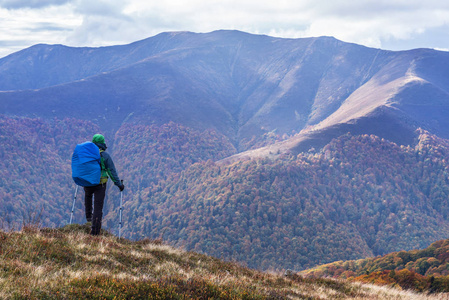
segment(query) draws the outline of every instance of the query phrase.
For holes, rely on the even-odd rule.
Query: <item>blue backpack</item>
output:
[[[86,187],[90,186],[94,186],[100,184],[101,170],[101,161],[100,150],[94,143],[90,142],[86,142],[77,145],[72,156],[72,177],[75,183],[80,186]]]

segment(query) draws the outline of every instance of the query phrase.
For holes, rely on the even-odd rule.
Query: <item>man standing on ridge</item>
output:
[[[119,178],[111,157],[105,150],[107,149],[104,136],[100,134],[95,134],[92,139],[92,142],[100,149],[101,163],[101,175],[100,184],[95,186],[84,187],[85,195],[85,210],[87,222],[92,222],[91,235],[99,235],[101,228],[102,222],[104,201],[106,193],[106,185],[109,177],[120,190],[123,191],[124,187]],[[93,213],[91,212],[93,207]]]

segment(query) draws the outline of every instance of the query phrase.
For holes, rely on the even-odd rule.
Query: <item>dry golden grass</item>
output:
[[[0,299],[448,299],[446,295],[425,295],[395,289],[328,279],[311,279],[295,275],[271,274],[245,268],[237,264],[223,261],[203,255],[173,248],[156,241],[145,240],[134,242],[108,235],[93,237],[85,233],[88,229],[78,225],[72,225],[59,229],[46,229],[26,228],[19,232],[0,232]]]

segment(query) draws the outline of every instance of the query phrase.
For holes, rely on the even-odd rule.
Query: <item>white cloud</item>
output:
[[[94,0],[96,1],[88,0],[77,0],[72,2],[75,6],[74,10],[75,12],[85,16],[97,16],[118,17],[122,17],[126,15],[123,12],[127,2],[123,0]]]
[[[82,18],[72,13],[72,8],[68,5],[61,7],[50,6],[38,9],[24,8],[17,10],[11,10],[0,8],[0,57],[10,53],[38,43],[66,43],[65,38],[73,29],[81,24]]]
[[[96,46],[128,43],[151,36],[164,31],[184,31],[207,32],[219,29],[236,29],[253,33],[295,38],[310,36],[333,36],[344,41],[357,43],[373,47],[397,49],[420,47],[449,48],[449,32],[440,29],[449,27],[449,2],[437,0],[420,1],[414,0],[358,0],[329,0],[325,1],[299,0],[256,1],[252,0],[176,0],[154,1],[124,0],[0,0],[0,48],[0,54],[36,43],[65,43],[72,46]],[[16,40],[17,47],[11,47]]]
[[[71,0],[0,0],[0,7],[2,7],[8,9],[34,8],[41,8],[50,6],[55,5],[61,5],[65,4]]]
[[[390,40],[406,40],[417,34],[425,33],[427,30],[445,25],[449,19],[449,5],[440,1],[392,1],[388,0],[372,1],[340,1],[333,1],[326,6],[315,7],[313,16],[310,20],[310,27],[305,33],[310,36],[327,35],[331,35],[343,40],[363,44],[369,46],[382,47],[385,41]]]

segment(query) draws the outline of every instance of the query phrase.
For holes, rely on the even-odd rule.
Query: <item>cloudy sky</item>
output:
[[[148,0],[0,0],[0,57],[25,48],[38,43],[61,44],[72,46],[99,46],[124,44],[149,37],[165,31],[182,31],[205,32],[221,29],[235,29],[252,33],[281,37],[296,38],[316,36],[333,36],[343,41],[356,43],[372,47],[393,50],[402,50],[423,47],[449,51],[449,1],[435,0],[270,0]]]

